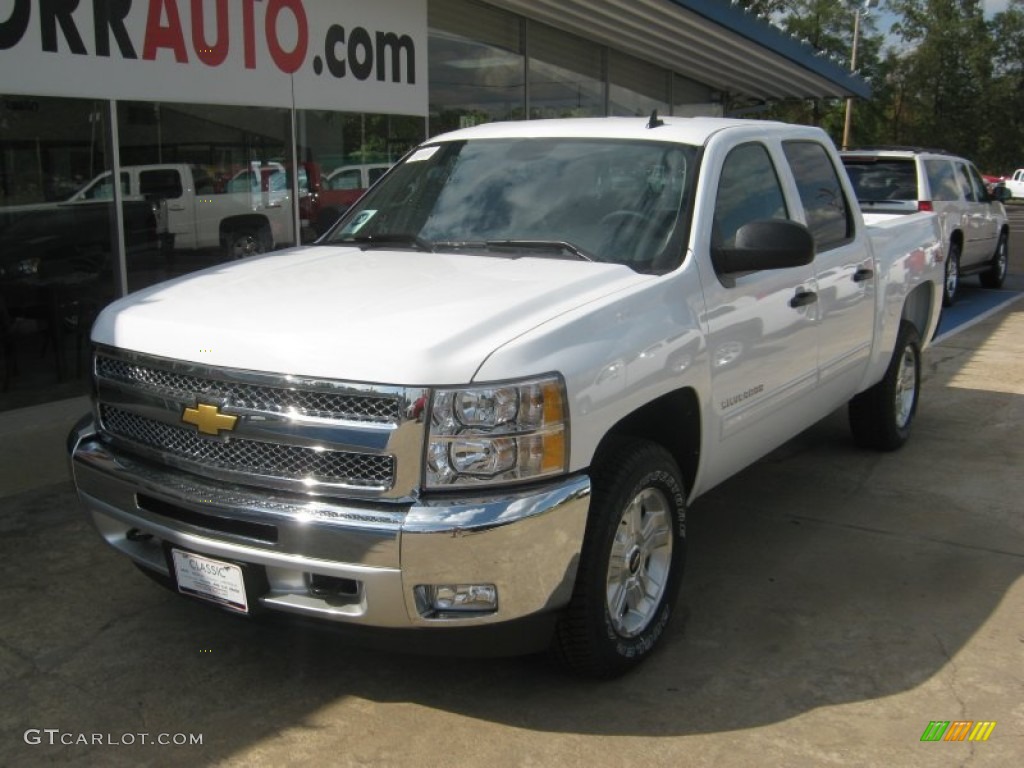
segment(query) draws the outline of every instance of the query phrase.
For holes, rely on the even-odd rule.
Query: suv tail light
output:
[[[934,210],[932,201],[928,200],[918,200],[918,211],[924,211],[931,212]]]

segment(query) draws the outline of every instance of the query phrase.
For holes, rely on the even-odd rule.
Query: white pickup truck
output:
[[[933,214],[883,217],[866,226],[833,145],[819,129],[758,121],[654,117],[490,123],[438,137],[410,153],[314,246],[240,261],[145,289],[108,306],[93,328],[95,406],[68,436],[74,481],[88,515],[105,541],[172,589],[243,615],[290,614],[341,626],[384,629],[419,648],[438,638],[496,644],[511,637],[518,650],[544,648],[577,673],[601,677],[624,672],[651,653],[674,610],[684,562],[686,508],[695,498],[847,402],[853,436],[862,446],[891,451],[908,439],[918,400],[923,351],[936,329],[942,299],[943,255]]]
[[[121,167],[121,190],[126,199],[147,199],[157,204],[158,227],[163,242],[170,248],[185,250],[221,247],[228,258],[239,258],[272,250],[280,242],[294,242],[291,204],[287,195],[250,181],[261,178],[261,165],[242,172],[242,186],[231,184],[226,191],[219,191],[213,179],[197,165],[175,164],[131,165]],[[106,172],[96,177],[70,198],[68,202],[112,199],[111,172]],[[278,173],[281,165],[268,166],[269,172]]]
[[[1020,199],[1024,197],[1024,169],[1016,169],[1011,177],[1007,178],[1003,183],[1010,193],[1012,198]]]

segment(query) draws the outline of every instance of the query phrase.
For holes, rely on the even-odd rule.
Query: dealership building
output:
[[[88,327],[106,302],[151,283],[255,252],[285,247],[314,239],[358,192],[414,145],[448,130],[489,121],[613,115],[747,115],[773,100],[869,95],[867,84],[836,62],[727,0],[377,0],[0,0],[0,411],[87,392]]]

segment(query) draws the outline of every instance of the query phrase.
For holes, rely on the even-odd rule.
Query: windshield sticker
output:
[[[344,229],[342,235],[353,235],[357,233],[375,216],[378,211],[368,209],[359,213]]]
[[[441,148],[438,145],[421,148],[414,153],[405,161],[408,163],[426,160],[430,158]]]

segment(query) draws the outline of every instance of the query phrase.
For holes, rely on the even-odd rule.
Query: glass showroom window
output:
[[[303,241],[307,242],[324,233],[352,203],[410,149],[425,139],[425,120],[421,117],[304,110],[297,113],[297,120],[300,190],[299,205]]]
[[[129,199],[148,201],[156,210],[160,248],[137,252],[127,247],[128,287],[132,291],[170,277],[229,260],[296,244],[294,204],[289,173],[291,148],[290,115],[287,109],[153,102],[119,102],[118,107],[121,171],[128,176]]]
[[[678,74],[672,74],[672,114],[682,116],[722,116],[723,112],[720,93],[713,92],[711,88]]]
[[[669,94],[669,72],[656,66],[619,52],[609,50],[609,114],[619,116],[647,116],[656,108],[662,116],[670,113]]]
[[[529,45],[529,94],[531,119],[546,118],[603,116],[605,112],[605,92],[603,70],[603,49],[600,45],[532,21],[528,27]]]
[[[107,188],[88,198],[77,193],[110,166],[106,151],[108,102],[93,100],[0,95],[0,411],[87,392],[88,329],[99,310],[115,296],[112,187]],[[156,227],[152,208],[144,202],[125,202],[124,214],[131,241],[140,248],[155,247]]]
[[[435,135],[446,131],[490,121],[525,118],[525,60],[522,51],[519,18],[506,12],[462,0],[433,0],[428,6],[429,44],[430,134]]]

